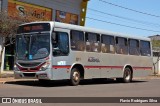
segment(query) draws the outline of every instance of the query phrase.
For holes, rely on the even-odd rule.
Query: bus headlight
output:
[[[14,67],[14,71],[20,71],[20,70],[15,63]]]
[[[46,63],[42,65],[40,69],[40,71],[42,71],[46,70],[49,66],[49,65],[50,64]]]

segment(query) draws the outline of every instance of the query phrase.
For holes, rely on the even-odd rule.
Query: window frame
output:
[[[116,36],[115,39],[116,53],[117,54],[128,55],[129,53],[128,42],[128,38],[124,37],[122,37]],[[125,42],[123,43],[119,43],[119,38],[122,39],[124,39]],[[122,49],[125,48],[124,50]],[[120,42],[121,42],[121,41],[120,40]],[[126,50],[125,51],[125,49],[126,49]]]
[[[52,31],[51,38],[52,50],[52,56],[56,57],[61,56],[68,56],[70,53],[70,47],[69,42],[70,38],[69,40],[69,36],[68,32],[62,31]],[[53,50],[54,49],[53,46],[53,38],[52,40],[53,33],[65,33],[67,35],[68,39],[68,53],[65,55],[54,55]],[[56,39],[57,39],[57,38],[56,37]]]
[[[151,57],[152,55],[151,45],[150,41],[142,40],[140,40],[140,52],[141,56],[146,56]],[[149,46],[149,55],[143,55],[142,51],[143,49],[142,50],[143,46],[142,48],[142,42],[148,42]]]
[[[70,49],[73,51],[85,51],[85,46],[86,48],[85,43],[85,33],[83,31],[77,30],[70,30]],[[83,40],[82,40],[84,44],[84,50],[74,49],[76,50],[72,49],[72,32],[74,31],[83,33]]]
[[[128,43],[129,55],[132,55],[137,56],[141,55],[140,50],[140,40],[132,38],[130,38],[128,39]],[[132,48],[130,47],[135,48],[138,50],[138,54],[131,54],[130,49]],[[135,47],[134,45],[134,47],[130,45],[130,41],[132,41],[130,40],[135,41],[139,44],[137,46],[137,43]]]
[[[101,35],[97,33],[87,32],[85,32],[85,44],[86,52],[90,52],[99,53],[101,52],[101,39]],[[94,44],[92,43],[98,43],[97,49],[98,47],[100,50],[98,51],[99,50],[95,51],[91,50],[91,46]],[[89,39],[89,35],[88,34],[95,34],[96,36],[96,42],[94,41],[90,41]],[[91,43],[93,44],[90,44],[90,51],[87,50],[88,46],[87,48],[87,43]],[[94,35],[92,35],[92,36],[93,36]]]
[[[101,34],[101,49],[102,53],[108,53],[115,54],[115,36],[105,34]],[[103,52],[102,49],[102,45],[104,44],[108,46],[113,45],[114,48],[112,49],[114,49],[113,51],[113,53],[110,49],[109,52]],[[111,42],[108,43],[104,43],[104,38],[102,37],[109,37],[109,41]],[[113,38],[112,40],[110,39]]]

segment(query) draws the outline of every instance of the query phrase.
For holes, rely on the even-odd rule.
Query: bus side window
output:
[[[140,54],[139,45],[139,41],[134,39],[129,39],[128,43],[129,41],[129,54],[132,55],[139,55]]]
[[[100,35],[95,33],[85,33],[86,49],[86,51],[91,52],[100,52],[101,51],[100,42]]]
[[[102,53],[115,53],[115,41],[113,36],[107,35],[102,35],[101,38],[101,44],[102,42],[101,47]]]
[[[144,56],[151,56],[150,42],[148,41],[142,41],[141,39],[140,43],[140,47],[141,55]]]
[[[71,49],[73,50],[80,51],[84,51],[85,50],[84,37],[84,33],[81,31],[72,30],[71,33],[71,37],[70,35],[71,41]]]
[[[128,47],[127,38],[117,37],[116,38],[116,52],[119,54],[128,54]]]

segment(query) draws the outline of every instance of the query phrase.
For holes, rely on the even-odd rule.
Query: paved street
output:
[[[110,81],[102,80],[93,80],[95,81],[89,80],[84,81],[78,86],[69,86],[68,82],[66,81],[62,81],[52,82],[49,84],[41,84],[37,81],[18,81],[8,82],[4,84],[0,84],[0,97],[46,97],[160,97],[160,79],[152,79],[148,80],[135,80],[131,83],[126,83],[128,84],[123,83],[119,83],[115,81],[109,80]]]

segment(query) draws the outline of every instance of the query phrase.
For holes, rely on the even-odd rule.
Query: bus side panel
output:
[[[52,79],[54,80],[69,79],[70,79],[70,65],[71,67],[70,60],[70,49],[68,55],[62,56],[52,56]],[[69,41],[70,35],[70,31],[69,29],[57,28],[55,26],[54,31],[57,32],[62,32],[68,34],[68,44],[69,42],[68,47],[70,44],[70,39]],[[66,42],[65,40],[64,42]]]
[[[114,54],[106,53],[102,53],[101,56],[101,65],[105,67],[101,69],[101,78],[108,78],[117,77],[121,77],[123,74],[123,69],[124,63],[120,62],[120,59],[116,59],[120,56],[118,56]]]
[[[71,62],[70,64],[73,64],[76,60],[76,62],[83,63],[85,69],[84,76],[85,79],[94,78],[110,78],[123,77],[123,71],[126,65],[130,65],[133,69],[133,77],[147,76],[152,74],[152,69],[151,71],[152,63],[152,58],[150,57],[144,56],[140,56],[124,55],[118,54],[102,53],[98,53],[84,52],[86,53],[80,52],[76,52],[72,51],[71,54],[72,54],[72,58],[70,58]],[[88,59],[93,58],[90,60]],[[86,55],[83,55],[84,54]]]
[[[61,56],[59,57],[53,57],[52,64],[52,80],[59,80],[66,79],[70,79],[70,67],[69,63],[70,59],[69,61],[69,56],[62,56],[64,57]]]
[[[99,78],[100,78],[100,72],[101,70],[96,66],[100,63],[95,62],[91,61],[93,62],[88,62],[89,60],[89,58],[94,57],[99,58],[100,56],[100,55],[96,53],[87,52],[83,51],[85,52],[77,51],[71,51],[70,57],[71,55],[70,61],[71,63],[70,64],[78,63],[82,64],[82,65],[84,68],[84,79]]]
[[[137,64],[136,66],[133,66],[133,77],[143,77],[148,76],[153,74],[153,69],[152,71],[153,67],[153,62],[151,61],[153,61],[152,57],[143,56],[142,58],[142,56],[138,58],[137,56],[137,62],[136,60]]]

